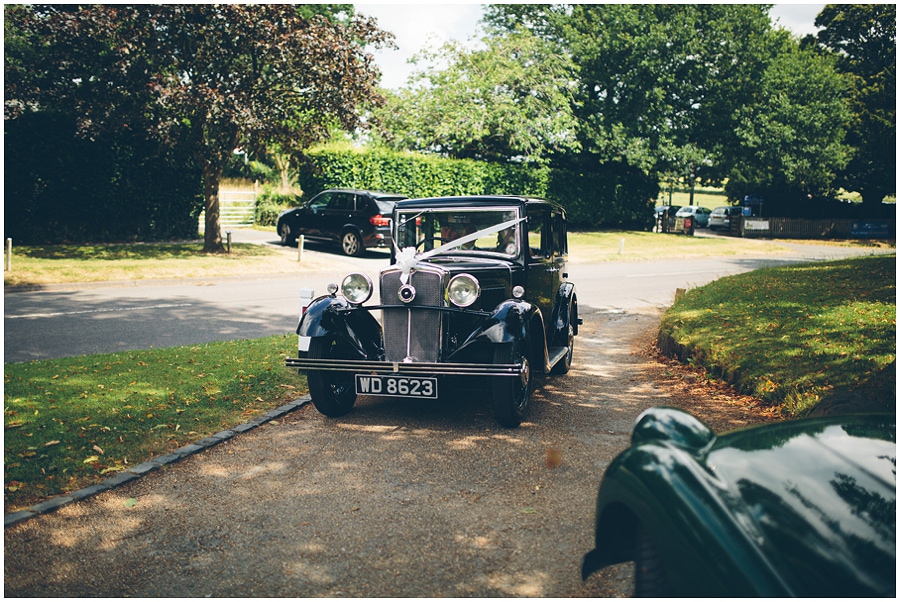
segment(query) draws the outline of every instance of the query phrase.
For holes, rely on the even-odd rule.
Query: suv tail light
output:
[[[390,226],[390,218],[384,216],[380,214],[377,214],[369,218],[370,223],[377,227],[386,227]]]

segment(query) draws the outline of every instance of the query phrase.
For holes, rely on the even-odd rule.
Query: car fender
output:
[[[550,369],[543,315],[537,306],[521,300],[507,300],[497,306],[476,331],[471,334],[466,340],[448,359],[452,361],[474,354],[474,349],[482,349],[486,346],[521,341],[526,341],[529,347],[529,357],[535,366],[542,366],[543,371],[547,373]]]
[[[338,234],[338,240],[342,239],[345,234],[350,231],[355,232],[361,241],[364,239],[364,234],[359,226],[349,221],[337,230]]]
[[[675,425],[686,436],[680,440],[655,440],[652,423],[643,433],[644,439],[618,456],[608,468],[601,483],[597,500],[595,547],[583,560],[582,572],[583,578],[605,566],[634,559],[636,531],[641,523],[646,528],[658,549],[667,580],[676,596],[754,596],[777,597],[791,596],[792,592],[759,548],[763,536],[755,529],[749,512],[736,501],[739,497],[726,484],[704,469],[696,460],[711,443],[696,435],[703,434],[679,416],[683,423]],[[642,415],[646,422],[672,422],[669,408],[654,408]],[[717,579],[717,575],[729,575],[728,580]]]
[[[568,329],[570,320],[574,320],[574,335],[578,334],[579,321],[577,307],[577,298],[575,292],[575,284],[568,282],[564,282],[559,287],[550,320],[553,330],[549,334],[550,341],[547,347],[562,346],[567,346]],[[574,307],[574,313],[569,310]]]
[[[540,311],[536,306],[528,302],[519,300],[506,300],[500,304],[486,317],[477,330],[471,333],[450,358],[464,356],[476,347],[514,342],[526,339],[528,330],[527,326],[535,315],[540,316]]]
[[[371,359],[377,358],[382,354],[383,342],[381,325],[366,308],[352,306],[345,298],[333,296],[324,296],[316,299],[308,306],[299,323],[296,331],[299,336],[318,337],[333,335],[349,341],[359,352],[361,357]]]

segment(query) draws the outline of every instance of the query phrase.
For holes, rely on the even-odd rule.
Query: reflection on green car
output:
[[[718,437],[691,414],[672,408],[651,408],[640,416],[633,432],[631,446],[613,461],[601,482],[597,503],[595,546],[582,560],[582,574],[585,579],[599,568],[628,561],[635,561],[635,596],[896,596],[896,415],[860,415],[796,420],[736,431]]]

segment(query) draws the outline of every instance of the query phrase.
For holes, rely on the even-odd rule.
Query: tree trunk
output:
[[[872,185],[860,189],[862,200],[864,214],[868,217],[874,217],[879,216],[883,213],[882,203],[885,196],[891,192],[886,190],[882,187]]]
[[[225,252],[222,242],[220,225],[219,186],[222,168],[205,163],[203,169],[204,181],[205,221],[204,252],[215,253]]]

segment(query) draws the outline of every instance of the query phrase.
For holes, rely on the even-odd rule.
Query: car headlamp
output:
[[[477,300],[480,295],[480,286],[476,278],[468,274],[459,274],[451,279],[448,285],[448,296],[450,301],[455,305],[459,307],[467,307],[473,304]]]
[[[370,278],[364,274],[358,273],[354,273],[347,276],[343,281],[341,287],[342,294],[351,304],[361,304],[368,300],[372,294],[373,288],[372,282]]]

